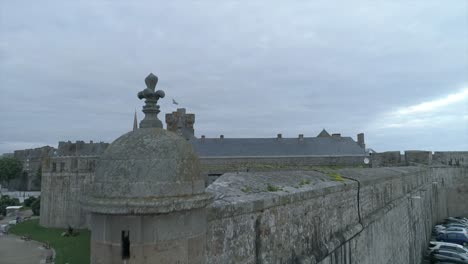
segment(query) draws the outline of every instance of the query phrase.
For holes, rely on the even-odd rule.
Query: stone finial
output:
[[[140,128],[153,128],[151,127],[161,128],[163,127],[162,122],[158,119],[157,114],[161,111],[159,110],[160,106],[156,104],[160,98],[164,98],[165,94],[164,91],[160,90],[154,91],[158,81],[158,77],[151,73],[145,78],[145,81],[147,88],[142,91],[138,92],[138,99],[145,99],[145,105],[142,110],[145,115],[144,119],[140,123]]]

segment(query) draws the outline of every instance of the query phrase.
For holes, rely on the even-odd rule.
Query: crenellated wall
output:
[[[95,172],[95,168],[99,158],[95,156],[77,156],[73,157],[54,157],[43,163],[41,191],[40,225],[47,227],[66,227],[70,225],[74,228],[87,228],[89,215],[81,206],[80,201],[84,194],[88,192],[94,179]]]
[[[468,172],[466,167],[420,167],[369,168],[323,171],[232,173],[225,174],[207,189],[216,195],[209,217],[207,244],[208,263],[319,263],[324,264],[373,263],[419,263],[423,252],[427,244],[432,226],[447,216],[468,215],[468,203],[465,202],[468,194]]]

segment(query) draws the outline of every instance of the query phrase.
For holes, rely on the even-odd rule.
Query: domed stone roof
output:
[[[140,198],[178,196],[198,194],[204,192],[204,182],[200,176],[199,161],[191,146],[186,140],[172,132],[158,128],[143,128],[123,135],[112,143],[101,157],[100,164],[97,169],[94,186],[94,197],[117,197]]]
[[[125,134],[118,138],[109,146],[101,157],[98,165],[92,189],[83,204],[89,210],[93,212],[119,214],[159,213],[203,207],[207,204],[211,196],[205,193],[205,181],[200,172],[198,158],[189,142],[175,133],[162,129],[162,126],[156,116],[160,109],[156,104],[158,96],[154,102],[153,94],[159,92],[164,98],[164,93],[160,91],[154,92],[154,85],[152,91],[147,91],[142,97],[147,99],[144,111],[146,115],[145,119],[141,121],[139,129]],[[155,75],[149,75],[147,79],[152,76],[157,79]],[[147,85],[152,82],[146,80]],[[148,119],[149,113],[153,115]]]

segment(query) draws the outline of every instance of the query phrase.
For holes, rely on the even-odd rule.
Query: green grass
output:
[[[80,235],[73,237],[62,237],[61,234],[67,229],[53,228],[46,228],[39,226],[38,219],[26,221],[11,227],[10,233],[20,236],[29,235],[33,241],[48,242],[55,251],[56,253],[56,264],[63,264],[67,263],[72,264],[87,264],[90,260],[90,231],[86,230],[78,230]]]
[[[270,184],[268,184],[266,190],[266,191],[271,192],[282,191],[282,188],[280,187],[275,186]]]
[[[328,176],[332,178],[332,180],[342,182],[344,182],[344,178],[338,173],[334,172],[331,172],[327,174]]]
[[[310,180],[308,179],[304,179],[300,181],[299,186],[301,187],[305,185],[310,184]]]

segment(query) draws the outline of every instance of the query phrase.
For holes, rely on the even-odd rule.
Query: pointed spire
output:
[[[133,131],[136,131],[138,128],[137,116],[136,109],[135,110],[134,116]]]

